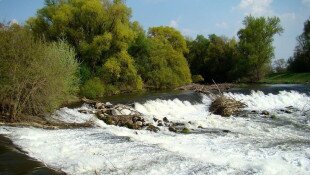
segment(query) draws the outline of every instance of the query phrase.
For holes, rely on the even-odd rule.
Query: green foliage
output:
[[[277,17],[268,18],[264,17],[258,17],[258,18],[251,16],[247,16],[243,22],[245,28],[239,30],[238,35],[240,40],[239,45],[240,53],[245,61],[241,63],[247,65],[242,67],[244,68],[243,72],[246,73],[250,81],[257,81],[264,77],[265,74],[269,72],[271,60],[274,55],[274,48],[272,44],[274,35],[282,33],[284,29],[280,25],[280,19]]]
[[[288,69],[291,71],[296,72],[310,72],[310,17],[304,24],[304,30],[302,34],[297,38],[298,41],[298,45],[296,47],[295,52],[293,57],[289,59],[289,65]]]
[[[191,76],[187,61],[183,55],[188,51],[185,40],[180,32],[170,27],[155,27],[149,29],[149,41],[145,47],[148,52],[147,55],[149,55],[142,58],[146,58],[141,63],[141,61],[136,62],[141,64],[139,67],[143,67],[145,64],[146,69],[142,70],[145,83],[149,86],[157,89],[172,88],[191,82]],[[150,47],[150,49],[147,48]]]
[[[143,86],[142,80],[140,76],[138,76],[137,71],[133,63],[133,59],[129,56],[127,52],[120,52],[120,53],[108,59],[102,67],[100,71],[100,75],[103,80],[104,80],[105,84],[107,84],[113,87],[112,89],[117,89],[122,92],[138,90],[142,90]],[[113,95],[116,92],[114,91]]]
[[[308,83],[310,83],[310,73],[292,73],[288,72],[286,73],[279,73],[271,74],[267,76],[259,82],[263,83],[278,84],[285,84],[283,83],[291,84]]]
[[[91,99],[96,99],[104,96],[105,90],[105,89],[102,82],[101,81],[98,77],[95,77],[91,79],[86,81],[85,84],[82,85],[80,89],[80,95]]]
[[[51,43],[49,44],[39,40],[35,40],[30,32],[18,26],[13,26],[4,30],[0,30],[0,87],[0,106],[2,106],[0,112],[9,112],[13,120],[22,113],[24,114],[37,115],[52,111],[68,100],[70,100],[77,91],[78,83],[77,73],[78,69],[78,64],[75,58],[75,52],[65,42],[61,41],[57,43]]]
[[[192,41],[188,41],[190,49],[190,51],[187,56],[189,61],[191,65],[191,71],[197,74],[201,74],[206,82],[213,82],[213,80],[217,82],[221,82],[234,81],[238,77],[236,72],[238,59],[237,41],[234,39],[229,39],[222,37],[218,36],[214,34],[206,38],[202,35],[198,35],[196,39]]]
[[[132,58],[131,58],[127,52],[129,46],[137,36],[137,23],[130,23],[131,11],[122,0],[83,0],[55,1],[47,0],[44,7],[38,11],[36,17],[28,19],[27,26],[39,37],[44,37],[51,41],[56,41],[63,38],[69,42],[77,51],[77,58],[84,64],[80,72],[82,75],[82,83],[91,77],[98,76],[109,88],[107,88],[107,94],[111,88],[114,92],[141,90],[143,85]]]
[[[192,81],[195,83],[200,83],[204,81],[204,80],[203,76],[199,75],[193,75],[192,77]]]
[[[187,54],[187,58],[190,65],[191,73],[194,74],[203,74],[204,70],[205,67],[204,62],[206,58],[208,53],[208,49],[210,42],[210,40],[206,38],[202,35],[197,35],[196,39],[192,41],[187,40],[187,44],[189,48],[189,53]]]

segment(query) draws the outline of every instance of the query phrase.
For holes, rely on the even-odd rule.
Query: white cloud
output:
[[[248,15],[249,14],[251,14],[255,16],[267,15],[272,13],[271,6],[271,4],[273,0],[241,0],[241,1],[238,6],[237,9],[242,10]]]
[[[216,27],[223,29],[224,29],[228,28],[228,24],[225,22],[219,22],[221,23],[216,23]]]
[[[178,28],[179,24],[178,26],[178,20],[171,20],[169,24],[169,26],[174,28]]]

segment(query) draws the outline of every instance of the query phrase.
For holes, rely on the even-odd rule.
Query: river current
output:
[[[253,87],[239,88],[224,93],[225,95],[241,101],[247,104],[246,111],[238,116],[223,117],[209,113],[209,106],[212,100],[209,96],[192,92],[161,93],[139,97],[110,99],[114,103],[120,102],[127,103],[133,103],[136,109],[144,115],[147,120],[152,121],[153,117],[160,119],[165,117],[174,122],[186,123],[186,127],[194,131],[189,134],[179,134],[170,132],[167,128],[161,127],[161,131],[157,133],[144,130],[137,131],[115,126],[107,125],[93,115],[78,113],[79,109],[90,108],[86,105],[76,108],[63,108],[55,112],[54,117],[69,123],[76,122],[84,122],[90,120],[94,122],[97,127],[85,129],[47,130],[42,129],[9,127],[4,126],[0,127],[0,133],[11,140],[17,146],[27,153],[27,155],[41,162],[51,168],[70,174],[150,174],[154,175],[171,174],[269,174],[289,175],[294,174],[310,174],[310,85],[270,85],[257,88]],[[270,117],[263,116],[261,111],[268,111]]]

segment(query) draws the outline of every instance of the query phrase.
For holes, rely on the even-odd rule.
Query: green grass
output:
[[[310,83],[310,73],[274,73],[276,74],[272,74],[266,77],[262,80],[259,82],[264,83],[281,84],[279,83],[288,84],[292,84],[296,83],[297,84],[301,83],[302,84],[306,83]]]

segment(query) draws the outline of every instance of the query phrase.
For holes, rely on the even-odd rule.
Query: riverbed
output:
[[[133,104],[138,111],[151,121],[155,117],[161,119],[166,116],[170,121],[186,123],[186,127],[193,131],[189,134],[172,133],[166,128],[160,127],[161,131],[157,133],[144,130],[138,131],[107,125],[93,115],[79,113],[78,110],[91,108],[86,105],[76,108],[63,108],[55,112],[54,117],[67,122],[84,122],[90,120],[94,122],[97,127],[84,129],[48,130],[29,128],[0,127],[0,133],[10,140],[30,157],[29,161],[34,159],[53,169],[60,170],[69,174],[203,174],[310,174],[310,85],[264,85],[234,88],[224,94],[247,104],[246,111],[240,115],[227,118],[211,114],[208,109],[212,99],[209,96],[189,91],[183,92],[179,91],[131,95],[115,97],[107,99],[114,103],[124,103]],[[262,114],[263,111],[268,111],[268,116]],[[14,160],[14,156],[7,159]],[[44,172],[40,174],[49,174],[49,172]],[[7,172],[1,169],[0,173]]]

